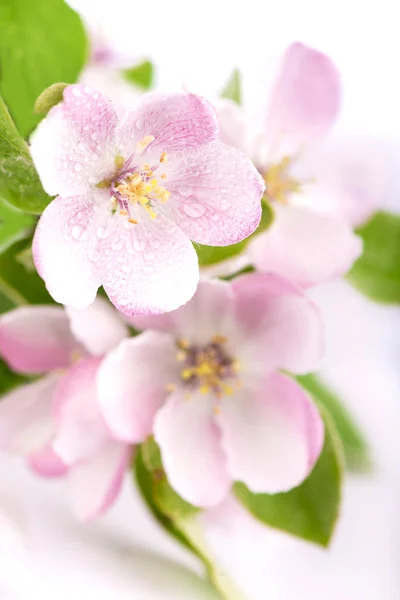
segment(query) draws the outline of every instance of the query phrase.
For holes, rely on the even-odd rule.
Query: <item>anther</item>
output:
[[[163,151],[161,155],[159,161],[161,163],[167,164],[168,161],[167,152]]]
[[[136,148],[137,153],[141,153],[154,141],[155,137],[151,135],[144,137],[141,141],[137,143]]]
[[[133,218],[129,218],[128,221],[129,222],[133,224],[138,224],[138,220],[137,220]]]

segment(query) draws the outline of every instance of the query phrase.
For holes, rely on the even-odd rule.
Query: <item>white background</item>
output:
[[[325,375],[343,395],[369,439],[376,467],[372,476],[350,478],[346,483],[342,516],[330,551],[324,551],[259,526],[236,513],[212,514],[205,517],[209,539],[251,600],[318,600],[394,600],[400,598],[399,551],[400,309],[383,307],[368,302],[343,283],[328,284],[312,293],[326,315],[328,343]],[[157,65],[159,88],[174,90],[185,84],[201,93],[214,97],[236,65],[243,71],[246,105],[258,115],[267,81],[269,59],[279,54],[289,42],[300,40],[330,54],[342,72],[345,99],[339,129],[378,137],[391,151],[391,166],[385,204],[400,213],[398,177],[400,138],[400,43],[397,1],[355,0],[279,0],[275,2],[203,0],[200,4],[173,0],[142,2],[127,0],[73,0],[101,23],[105,34],[124,52],[134,58],[151,57]],[[191,572],[166,560],[172,558],[200,572],[198,565],[178,547],[149,519],[127,478],[123,494],[107,516],[88,527],[78,524],[69,512],[63,482],[50,482],[33,477],[18,459],[1,456],[0,489],[0,575],[0,600],[96,597],[100,599],[197,599],[214,597]],[[142,555],[144,549],[158,556]]]

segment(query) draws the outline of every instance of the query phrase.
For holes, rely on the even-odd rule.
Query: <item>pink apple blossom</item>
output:
[[[349,136],[324,141],[339,112],[341,101],[341,91],[339,74],[335,66],[327,56],[300,43],[294,43],[288,47],[281,58],[270,94],[268,109],[263,127],[251,128],[242,110],[231,101],[221,101],[217,107],[222,140],[235,146],[249,155],[266,182],[265,199],[271,203],[276,218],[268,231],[255,237],[248,247],[248,261],[261,271],[275,272],[302,286],[309,286],[345,273],[362,251],[362,242],[353,232],[353,227],[361,224],[371,216],[382,199],[385,171],[382,151],[369,140]]]
[[[221,143],[215,111],[207,101],[192,94],[145,94],[137,109],[127,113],[120,123],[108,99],[87,86],[71,85],[65,89],[63,102],[52,109],[33,134],[31,152],[45,190],[51,195],[60,194],[45,210],[38,224],[33,245],[35,264],[54,299],[61,303],[83,309],[94,300],[98,287],[102,285],[113,303],[126,315],[160,313],[177,308],[194,294],[198,281],[198,260],[191,241],[211,245],[228,245],[239,241],[252,233],[258,225],[261,213],[260,200],[266,185],[251,163],[241,152]]]
[[[45,374],[40,378],[9,393],[0,401],[0,449],[26,456],[30,465],[37,473],[48,477],[63,476],[67,478],[72,503],[79,517],[85,520],[91,519],[103,513],[114,500],[121,486],[123,475],[132,453],[128,445],[114,440],[100,413],[96,395],[96,376],[102,355],[128,335],[127,329],[110,305],[98,298],[86,311],[68,310],[68,314],[61,307],[47,306],[34,306],[18,308],[0,317],[0,354],[15,371],[33,375]]]
[[[237,278],[231,283],[215,280],[200,281],[196,294],[186,305],[165,315],[132,318],[134,326],[148,330],[136,337],[124,340],[104,358],[98,372],[98,395],[104,417],[114,435],[126,443],[141,443],[152,431],[160,447],[165,469],[172,486],[189,502],[205,507],[217,504],[224,498],[235,480],[243,481],[255,492],[280,492],[298,485],[310,472],[321,450],[323,442],[323,424],[318,411],[302,388],[290,377],[279,370],[303,373],[316,369],[322,352],[321,318],[312,302],[290,283],[274,275],[254,273]]]

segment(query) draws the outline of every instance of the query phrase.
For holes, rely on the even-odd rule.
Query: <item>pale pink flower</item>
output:
[[[265,196],[271,203],[276,218],[268,231],[254,238],[248,249],[248,261],[261,271],[275,272],[302,286],[309,286],[345,273],[362,251],[362,241],[353,233],[353,227],[360,225],[370,217],[381,201],[384,189],[385,171],[383,153],[371,140],[349,136],[324,140],[338,115],[341,101],[341,93],[339,73],[329,57],[298,42],[287,47],[281,59],[271,87],[268,108],[264,125],[252,129],[242,110],[230,101],[219,102],[217,108],[222,140],[239,148],[250,156],[266,182]]]
[[[98,395],[104,417],[114,435],[127,443],[141,443],[152,431],[160,447],[165,469],[172,486],[189,502],[205,507],[217,504],[227,495],[233,481],[243,481],[255,492],[280,492],[298,485],[310,472],[321,450],[323,442],[323,425],[318,411],[302,388],[291,378],[277,369],[303,374],[316,368],[322,353],[321,322],[315,306],[293,285],[277,276],[255,273],[237,278],[231,283],[215,280],[202,280],[192,300],[183,307],[164,315],[133,318],[134,326],[151,330],[124,341],[104,358],[98,373]]]
[[[179,93],[170,95],[145,94],[138,109],[128,112],[120,124],[109,100],[87,86],[73,85],[65,89],[63,102],[53,108],[38,127],[32,139],[31,152],[45,189],[51,195],[60,194],[45,210],[38,224],[33,245],[35,264],[55,301],[83,309],[94,300],[98,287],[102,285],[113,303],[127,315],[160,313],[177,308],[194,294],[198,281],[198,260],[191,241],[211,245],[228,245],[239,241],[252,233],[258,225],[261,213],[260,199],[266,186],[249,159],[237,150],[221,143],[215,111],[207,101],[193,94]]]
[[[15,371],[33,375],[46,374],[35,381],[11,391],[0,401],[0,449],[26,456],[31,467],[38,473],[46,477],[66,476],[73,506],[79,517],[85,520],[92,519],[105,511],[117,496],[131,453],[129,445],[114,440],[100,413],[96,397],[96,374],[102,355],[128,335],[127,329],[110,305],[99,298],[86,311],[68,310],[68,315],[61,307],[45,306],[20,307],[0,317],[0,354]]]

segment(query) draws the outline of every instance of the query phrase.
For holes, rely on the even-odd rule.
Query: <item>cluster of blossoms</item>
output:
[[[62,103],[52,108],[31,139],[31,152],[46,192],[56,196],[38,222],[33,247],[34,264],[54,299],[66,307],[45,306],[18,308],[0,318],[0,354],[16,372],[42,377],[8,394],[0,404],[0,448],[25,455],[33,469],[44,476],[66,476],[77,513],[85,520],[101,514],[114,501],[136,446],[152,435],[158,443],[169,482],[185,500],[203,508],[216,505],[226,497],[234,481],[242,481],[254,492],[274,493],[288,490],[305,480],[322,450],[324,430],[320,414],[300,385],[289,375],[316,371],[323,353],[322,324],[317,309],[301,289],[345,272],[361,252],[361,243],[352,230],[374,211],[374,185],[357,186],[348,169],[339,170],[336,179],[327,167],[320,176],[311,148],[327,131],[338,114],[341,90],[337,71],[327,57],[298,43],[285,52],[271,97],[266,129],[251,144],[235,105],[220,104],[217,111],[205,100],[190,93],[148,94],[120,123],[109,101],[98,92],[84,85],[67,86]],[[192,242],[221,247],[239,242],[256,231],[261,218],[261,201],[273,205],[274,221],[269,229],[251,239],[246,256],[258,271],[226,281],[200,277],[196,252]],[[118,311],[96,293],[101,285]],[[130,338],[128,324],[143,332]],[[314,175],[305,174],[314,165]]]

